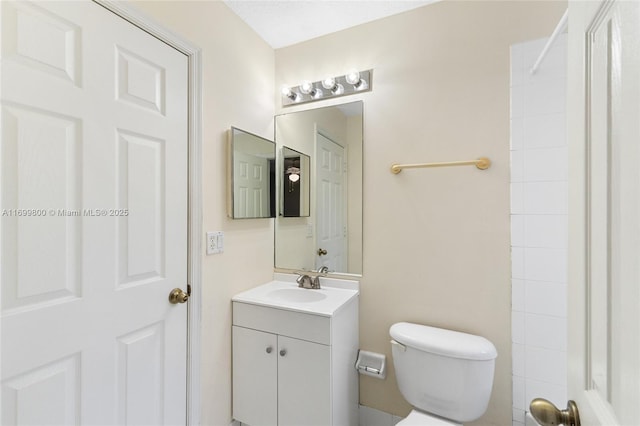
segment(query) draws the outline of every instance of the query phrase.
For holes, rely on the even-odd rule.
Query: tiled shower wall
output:
[[[567,262],[567,207],[568,203],[567,188],[568,160],[565,119],[566,91],[566,34],[559,37],[534,75],[529,71],[546,43],[544,39],[513,45],[511,49],[511,232],[512,260],[512,351],[513,373],[513,426],[530,424],[534,421],[526,415],[530,401],[538,396],[548,399],[560,407],[566,406]]]

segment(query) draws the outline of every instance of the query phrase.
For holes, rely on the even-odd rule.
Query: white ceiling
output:
[[[429,4],[440,0],[224,0],[227,5],[271,46],[275,49],[287,46],[378,19],[396,14]]]

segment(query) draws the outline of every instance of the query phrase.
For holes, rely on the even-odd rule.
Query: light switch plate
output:
[[[224,250],[224,235],[222,231],[218,231],[214,232],[206,232],[206,251],[207,255],[222,253]]]

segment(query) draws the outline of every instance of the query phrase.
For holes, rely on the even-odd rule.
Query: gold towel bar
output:
[[[410,164],[393,164],[391,167],[391,171],[395,174],[401,173],[402,169],[409,168],[443,167],[454,166],[458,166],[475,165],[478,169],[483,170],[487,169],[491,166],[491,162],[489,158],[485,157],[482,157],[475,160],[461,161],[446,162],[432,163]]]

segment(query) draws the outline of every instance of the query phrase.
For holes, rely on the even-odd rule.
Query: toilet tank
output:
[[[389,329],[392,339],[392,354],[397,383],[402,394],[409,403],[420,410],[459,422],[469,422],[481,417],[486,410],[491,395],[497,351],[491,342],[483,337],[439,328],[409,323],[396,323]]]

